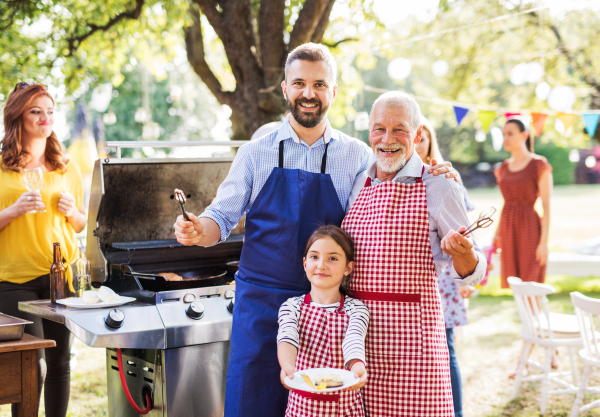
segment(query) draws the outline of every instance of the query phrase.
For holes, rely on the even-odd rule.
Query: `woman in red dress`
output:
[[[503,128],[504,138],[504,149],[512,154],[510,158],[504,162],[495,172],[499,187],[505,201],[494,241],[495,250],[501,249],[501,288],[509,288],[507,277],[514,276],[523,280],[544,283],[548,254],[548,241],[550,210],[550,197],[552,189],[552,168],[545,158],[533,153],[533,141],[523,123],[517,119],[509,119]],[[533,207],[539,196],[542,200],[543,214],[541,219]],[[552,359],[552,367],[557,368],[556,353]],[[513,379],[517,373],[513,372],[508,376]]]
[[[523,122],[517,119],[510,119],[503,128],[504,138],[504,149],[511,153],[511,158],[505,161],[495,172],[499,187],[505,201],[494,241],[494,247],[501,250],[501,288],[508,288],[507,278],[511,276],[520,277],[523,281],[544,282],[548,252],[548,239],[550,215],[550,197],[552,189],[552,168],[545,158],[533,153],[533,142]],[[534,209],[534,204],[540,196],[544,212],[541,218]]]

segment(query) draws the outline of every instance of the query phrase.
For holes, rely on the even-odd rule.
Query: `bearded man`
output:
[[[452,262],[452,276],[463,285],[477,285],[484,275],[486,267],[485,257],[470,237],[460,235],[468,222],[460,185],[448,179],[431,175],[415,150],[415,145],[420,142],[422,130],[420,109],[416,101],[404,93],[388,92],[379,97],[373,105],[370,116],[369,137],[376,161],[356,179],[349,201],[349,210],[341,226],[355,241],[355,271],[350,286],[350,295],[363,301],[370,310],[371,318],[366,338],[366,363],[368,380],[362,391],[367,417],[423,416],[454,417],[445,328],[436,277]]]
[[[326,47],[310,43],[299,46],[289,54],[285,67],[285,80],[281,85],[291,113],[279,129],[240,148],[228,174],[211,205],[198,218],[190,213],[191,223],[179,216],[174,226],[177,239],[181,244],[208,246],[224,241],[246,212],[245,238],[236,281],[236,290],[225,400],[225,417],[280,417],[284,415],[287,403],[287,391],[280,381],[280,369],[277,356],[278,309],[286,299],[308,293],[311,285],[305,276],[302,262],[304,246],[312,232],[321,224],[340,225],[355,178],[370,165],[374,158],[367,145],[332,129],[327,119],[327,112],[337,93],[335,60]],[[448,165],[435,167],[438,173],[450,172]],[[445,175],[455,176],[455,170]]]

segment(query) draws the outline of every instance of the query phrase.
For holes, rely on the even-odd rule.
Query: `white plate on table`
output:
[[[82,297],[75,297],[57,300],[56,302],[63,305],[74,308],[84,309],[105,308],[119,306],[137,300],[134,297],[120,296],[121,301],[114,303],[109,303],[103,302],[92,304],[86,304]]]
[[[290,379],[287,375],[284,380],[285,384],[292,389],[310,392],[323,393],[342,390],[358,383],[359,379],[355,377],[353,372],[347,370],[335,368],[312,368],[294,372],[294,378]],[[339,387],[331,388],[326,388],[322,390],[318,390],[311,387],[304,379],[302,375],[304,374],[308,376],[314,384],[318,374],[329,374],[337,374],[341,376],[343,384]]]

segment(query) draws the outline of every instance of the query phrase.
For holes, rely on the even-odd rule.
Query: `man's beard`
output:
[[[397,173],[403,168],[406,163],[406,147],[399,144],[390,145],[386,146],[387,145],[381,144],[376,145],[375,153],[378,166],[382,172],[389,173]],[[385,157],[378,151],[379,149],[386,150],[393,150],[400,149],[392,158]]]
[[[299,98],[292,103],[286,98],[287,106],[295,120],[304,128],[314,128],[326,118],[327,113],[329,106],[323,108],[322,102],[314,97],[313,99]],[[318,110],[310,113],[306,113],[301,110],[299,103],[314,104],[318,106]]]

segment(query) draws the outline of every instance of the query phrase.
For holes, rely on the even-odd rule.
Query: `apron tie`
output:
[[[284,140],[279,141],[279,168],[283,168],[284,160]],[[328,141],[325,145],[325,150],[322,158],[321,169],[321,174],[325,174],[326,168],[327,153],[329,144],[329,142]]]

